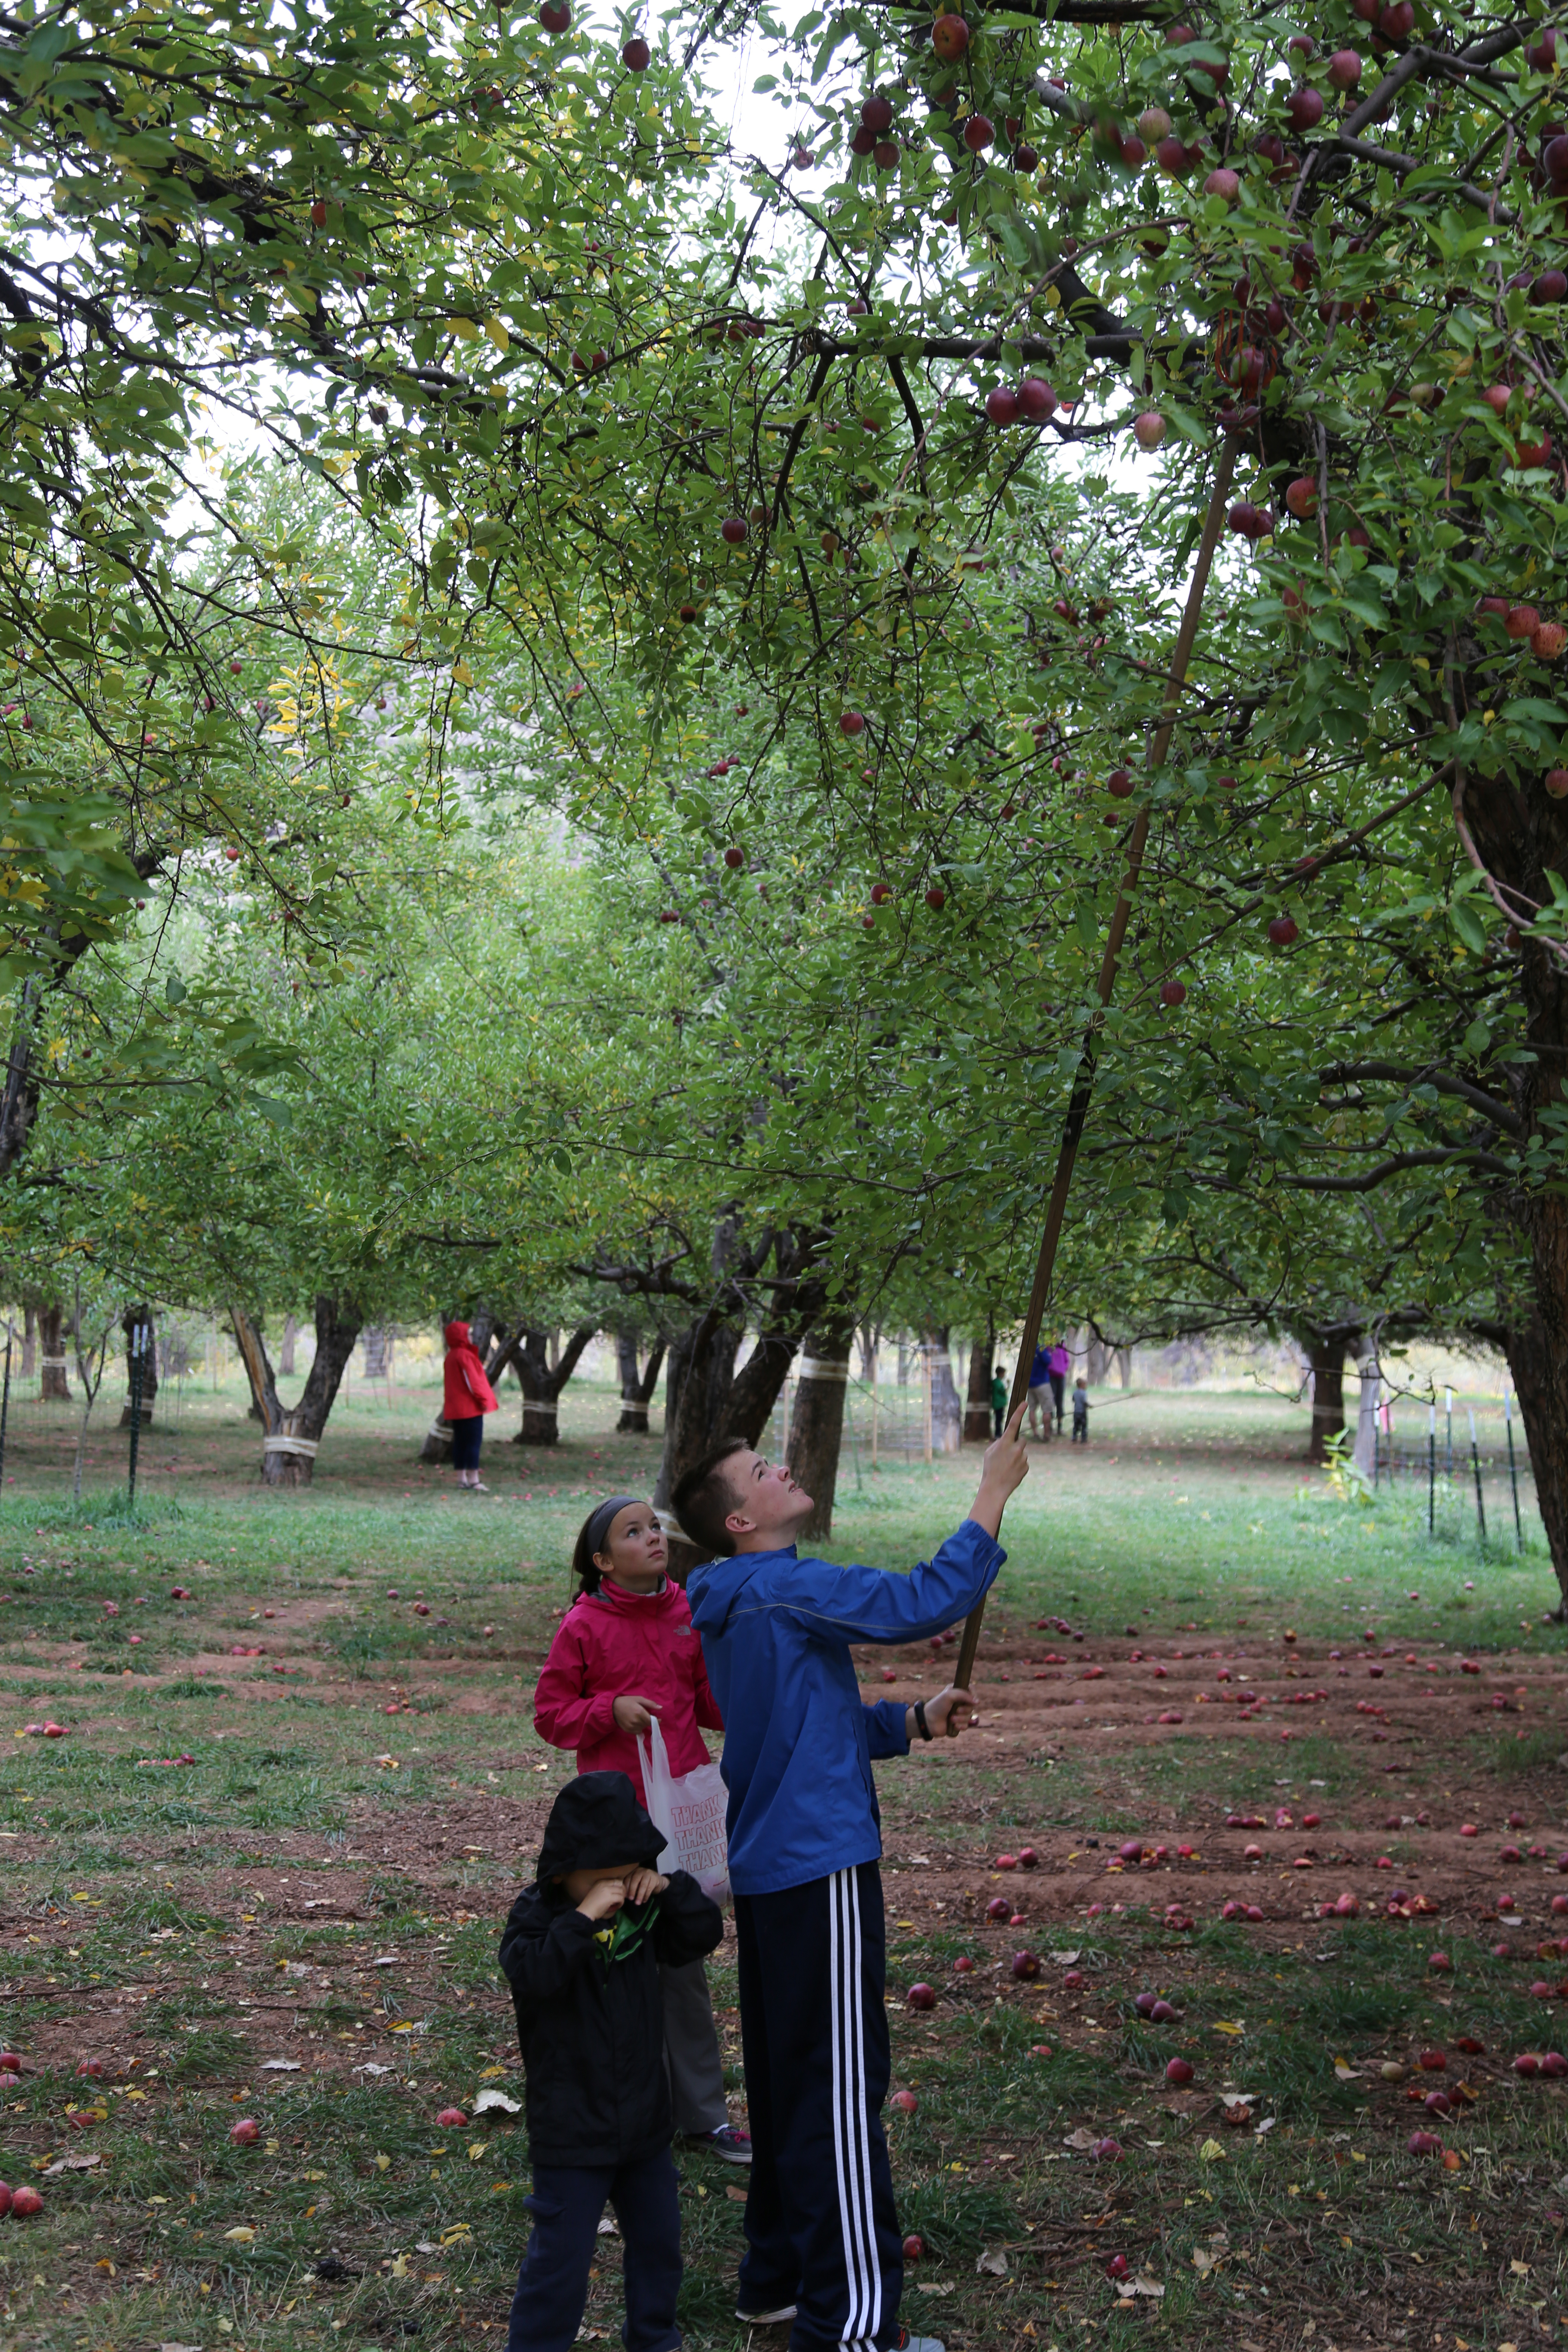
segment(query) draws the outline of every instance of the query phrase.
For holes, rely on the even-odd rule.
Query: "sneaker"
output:
[[[750,2165],[753,2158],[751,2135],[729,2124],[710,2132],[684,2135],[687,2145],[695,2147],[704,2147],[731,2163]]]
[[[753,2326],[781,2325],[794,2320],[796,2315],[796,2305],[792,2304],[767,2310],[754,2311],[737,2305],[736,2318],[743,2323]]]
[[[942,2340],[928,2336],[913,2335],[901,2326],[890,2352],[946,2352]]]

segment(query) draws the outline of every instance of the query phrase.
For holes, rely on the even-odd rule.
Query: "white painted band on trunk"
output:
[[[450,1425],[438,1416],[432,1423],[427,1433],[427,1437],[449,1442],[452,1433]]]
[[[544,1413],[550,1415],[555,1415],[559,1410],[556,1402],[550,1400],[536,1400],[524,1397],[523,1402],[524,1412]]]
[[[68,1365],[68,1359],[65,1356],[53,1357],[46,1355],[39,1360],[43,1368],[66,1369]]]
[[[656,1516],[667,1538],[687,1542],[690,1541],[677,1516],[670,1511],[656,1508]]]
[[[797,1365],[797,1377],[801,1381],[812,1380],[826,1383],[846,1383],[849,1378],[849,1367],[847,1361],[839,1362],[827,1360],[802,1359]]]
[[[264,1440],[264,1453],[270,1454],[284,1454],[312,1458],[319,1453],[319,1441],[311,1441],[289,1435],[268,1435]]]

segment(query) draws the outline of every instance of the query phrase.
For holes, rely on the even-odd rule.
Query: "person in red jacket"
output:
[[[470,1326],[466,1322],[451,1321],[445,1328],[444,1399],[443,1418],[451,1430],[452,1457],[460,1490],[487,1493],[479,1475],[484,1414],[496,1410],[499,1403],[470,1337]]]
[[[575,1749],[578,1773],[619,1770],[631,1779],[639,1804],[647,1801],[638,1744],[658,1718],[672,1774],[682,1775],[710,1760],[700,1727],[721,1732],[724,1724],[710,1688],[700,1640],[692,1629],[685,1592],[666,1575],[668,1544],[651,1504],[621,1495],[599,1504],[578,1534],[573,1561],[579,1590],[552,1641],[535,1694],[534,1727],[550,1744]],[[681,1968],[660,1967],[665,2032],[676,2131],[732,2162],[750,2163],[751,2140],[729,2122],[722,2063],[702,1961]]]

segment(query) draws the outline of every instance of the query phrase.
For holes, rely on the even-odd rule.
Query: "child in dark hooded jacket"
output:
[[[532,1886],[521,1893],[508,1919],[499,1956],[512,1993],[526,2076],[525,2105],[533,2175],[528,2207],[534,2223],[512,2307],[507,2352],[570,2352],[583,2316],[599,2219],[606,2200],[614,2205],[624,2247],[626,2352],[674,2352],[681,2342],[674,2314],[682,2271],[659,1966],[687,1967],[721,1941],[721,1913],[683,1871],[662,1878],[653,1867],[664,1843],[622,1772],[582,1774],[563,1790],[551,1811]]]

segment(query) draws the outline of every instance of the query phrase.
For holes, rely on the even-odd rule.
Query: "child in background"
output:
[[[627,1774],[639,1803],[647,1803],[638,1744],[658,1719],[672,1774],[679,1776],[710,1761],[700,1726],[721,1732],[724,1724],[710,1688],[700,1643],[693,1631],[685,1591],[666,1576],[668,1542],[651,1504],[619,1495],[599,1504],[578,1532],[573,1563],[579,1591],[554,1637],[536,1689],[534,1722],[542,1739],[576,1750],[579,1773],[615,1769]],[[661,1966],[666,2042],[676,2131],[732,2163],[751,2162],[751,2138],[729,2122],[721,2059],[703,1965]]]
[[[614,2205],[623,2245],[626,2352],[676,2352],[682,2340],[674,2320],[681,2273],[677,2178],[670,2153],[671,2113],[664,2064],[660,1969],[695,1966],[722,1937],[722,1915],[685,1872],[660,1877],[653,1867],[664,1843],[623,1774],[607,1770],[581,1776],[561,1791],[550,1814],[532,1885],[519,1895],[507,1921],[499,1958],[511,1989],[526,2074],[525,2107],[531,2163],[531,2232],[511,2309],[507,2352],[570,2352],[580,2327],[605,2200]]]
[[[1009,1392],[1005,1367],[998,1364],[994,1367],[991,1386],[991,1402],[993,1412],[994,1434],[1000,1436],[1004,1429]]]
[[[443,1417],[451,1431],[452,1459],[460,1491],[487,1492],[479,1477],[479,1457],[485,1413],[497,1410],[498,1401],[471,1340],[468,1323],[454,1321],[445,1327],[444,1396]]]
[[[1089,1407],[1087,1381],[1083,1375],[1076,1379],[1072,1397],[1072,1442],[1087,1444],[1088,1421]]]

